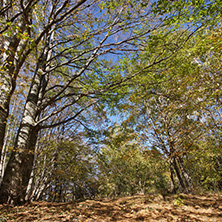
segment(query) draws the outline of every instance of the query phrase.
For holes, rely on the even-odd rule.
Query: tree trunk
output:
[[[192,181],[188,174],[186,172],[184,168],[180,159],[180,158],[173,157],[171,160],[171,167],[174,170],[179,183],[179,188],[180,192],[183,192],[188,193],[192,192]]]
[[[38,200],[42,194],[47,188],[50,184],[54,175],[53,176],[56,167],[56,163],[57,149],[56,149],[53,155],[49,160],[47,157],[47,155],[44,155],[43,160],[43,164],[39,165],[36,163],[37,164],[36,168],[42,168],[41,173],[38,174],[36,179],[35,181],[34,188],[30,196],[30,200]]]
[[[192,180],[191,178],[186,171],[184,167],[184,166],[183,162],[181,158],[178,158],[178,161],[180,168],[182,174],[186,185],[186,192],[191,193],[193,189]]]
[[[0,196],[1,194],[1,202],[4,203],[9,203],[20,204],[24,202],[25,201],[24,199],[29,179],[31,173],[34,156],[32,151],[34,150],[33,147],[35,146],[36,138],[37,140],[35,129],[32,129],[32,135],[30,139],[25,141],[27,143],[25,144],[17,143],[17,150],[12,152],[12,153],[7,166],[1,187]],[[21,133],[18,137],[25,135],[28,131]],[[29,149],[26,148],[29,147]]]
[[[6,65],[8,68],[7,72],[5,72],[1,73],[0,78],[0,159],[1,157],[2,149],[4,144],[4,140],[6,131],[6,126],[9,114],[9,105],[11,100],[11,96],[14,92],[16,84],[16,80],[13,76],[14,70],[14,66],[9,62],[13,62],[11,60],[6,62],[11,64],[8,66]],[[11,75],[8,73],[12,73]]]
[[[0,185],[3,179],[5,169],[7,153],[8,153],[8,149],[10,145],[10,143],[13,139],[15,135],[15,132],[13,130],[18,121],[14,120],[9,124],[11,125],[8,125],[6,133],[2,150],[2,155],[0,159]],[[12,107],[11,113],[17,113],[18,110],[15,109],[16,106],[14,105],[19,101],[14,100],[13,109]]]
[[[2,53],[2,55],[0,55],[1,67],[0,65],[1,70],[0,79],[0,160],[1,158],[2,150],[4,143],[4,139],[5,135],[7,118],[9,114],[9,102],[5,102],[8,100],[7,97],[7,89],[10,89],[10,85],[7,80],[5,75],[6,75],[7,72],[2,72],[5,60],[6,54],[7,53]],[[0,38],[0,48],[1,52],[4,52],[8,47],[9,43],[10,42],[6,40],[4,36],[1,35]],[[5,0],[1,0],[0,3],[0,8],[4,8],[6,5],[6,4]],[[1,14],[1,17],[0,17],[2,20],[6,20],[7,18],[7,16],[5,14]]]
[[[171,188],[170,192],[174,194],[176,193],[177,189],[177,188],[174,176],[175,176],[175,173],[173,169],[172,165],[170,165],[170,170],[171,184]]]
[[[9,114],[9,108],[8,106],[3,108],[3,106],[0,106],[0,158],[1,158],[3,146],[4,144],[4,140],[6,128],[7,118]]]
[[[34,74],[33,83],[29,92],[27,100],[25,107],[23,116],[18,132],[13,152],[9,160],[5,173],[1,187],[0,195],[1,197],[1,202],[5,203],[8,202],[14,202],[15,204],[19,204],[24,202],[25,195],[33,165],[35,146],[37,141],[38,131],[37,127],[35,126],[35,122],[38,120],[37,105],[39,98],[40,91],[42,84],[41,85],[43,74],[41,64],[38,64],[37,70],[35,76]]]
[[[46,168],[45,164],[46,164],[45,162],[48,161],[45,157],[44,161],[41,174],[37,176],[37,179],[35,181],[34,187],[32,192],[30,196],[30,200],[38,200],[45,189],[46,189],[50,182],[48,181],[51,179],[53,172],[54,167],[53,166],[49,167]],[[53,157],[52,162],[54,162],[54,158]]]
[[[15,90],[16,86],[16,80],[18,76],[20,69],[24,63],[24,59],[21,54],[25,49],[27,45],[28,41],[21,38],[18,34],[22,34],[28,29],[30,29],[26,27],[27,24],[30,25],[29,16],[27,19],[27,15],[31,12],[32,4],[30,4],[30,8],[27,8],[25,13],[20,15],[17,20],[16,24],[18,28],[10,33],[4,33],[4,35],[0,35],[1,47],[2,54],[0,54],[0,61],[1,65],[0,67],[1,71],[0,76],[0,158],[1,156],[2,150],[4,143],[5,134],[7,121],[8,120],[10,104],[11,98]],[[13,7],[0,16],[1,22],[8,22],[14,15]],[[0,3],[1,9],[7,5],[7,1],[3,0]],[[9,29],[8,26],[5,31]]]
[[[187,191],[186,190],[186,186],[185,184],[182,176],[180,170],[178,163],[175,157],[173,157],[171,161],[172,166],[175,171],[177,177],[179,182],[180,187],[180,191],[183,192]]]
[[[170,149],[170,163],[171,173],[173,168],[174,172],[175,170],[175,174],[178,180],[179,184],[179,188],[180,192],[190,193],[192,189],[191,188],[192,186],[190,182],[192,181],[188,179],[189,177],[187,173],[186,175],[186,171],[185,171],[183,166],[181,157],[176,156],[175,151],[176,150],[174,147],[174,139],[173,141],[171,135],[169,131],[167,131],[168,138],[168,142]]]
[[[32,169],[30,177],[27,188],[26,192],[25,201],[29,201],[31,200],[31,196],[34,188],[34,179],[35,175],[36,161],[37,156],[36,152],[37,154],[38,141],[37,144],[35,148],[34,157]]]
[[[40,111],[38,109],[38,104],[42,101],[48,82],[48,75],[46,71],[47,68],[46,63],[51,56],[51,50],[49,49],[52,35],[53,37],[53,32],[46,37],[45,47],[43,49],[37,64],[35,72],[32,81],[25,106],[22,120],[18,131],[17,136],[15,143],[14,149],[8,163],[1,187],[0,194],[1,198],[0,202],[4,203],[8,202],[18,204],[25,202],[25,196],[33,165],[34,155],[38,134],[39,129],[35,124],[38,120],[40,115]]]

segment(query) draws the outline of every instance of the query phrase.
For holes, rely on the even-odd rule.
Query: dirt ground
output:
[[[160,195],[148,195],[144,196],[142,195],[127,197],[113,199],[93,200],[88,200],[76,203],[58,203],[38,202],[34,202],[28,205],[15,207],[7,205],[0,205],[0,222],[6,221],[9,222],[14,221],[25,222],[29,221],[33,222],[42,221],[81,222],[89,222],[128,221],[160,221],[164,222],[166,221],[197,222],[205,221],[222,222],[222,195],[214,194],[216,195],[180,195],[168,196],[164,198]]]

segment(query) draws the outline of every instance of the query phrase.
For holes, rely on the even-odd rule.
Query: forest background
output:
[[[64,202],[85,198],[108,197],[157,192],[163,194],[181,192],[186,193],[214,191],[220,192],[222,188],[222,157],[221,62],[222,39],[221,34],[221,1],[184,1],[180,0],[174,1],[127,1],[110,0],[106,1],[86,0],[40,0],[22,1],[0,0],[0,36],[1,40],[0,71],[1,75],[0,82],[0,203],[22,204],[28,201],[41,200]]]

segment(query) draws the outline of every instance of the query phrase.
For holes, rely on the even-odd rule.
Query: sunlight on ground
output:
[[[202,196],[196,195],[185,195],[169,196],[164,199],[159,195],[152,195],[142,196],[141,195],[128,197],[118,198],[110,200],[109,199],[97,200],[88,200],[76,203],[59,203],[33,202],[32,204],[25,206],[14,207],[6,205],[0,205],[0,222],[7,221],[7,222],[16,221],[37,221],[65,221],[69,222],[79,221],[85,222],[120,221],[179,221],[184,222],[203,221],[222,222],[222,195],[206,195]]]

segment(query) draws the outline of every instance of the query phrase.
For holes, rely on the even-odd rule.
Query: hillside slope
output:
[[[96,221],[100,222],[113,221],[180,221],[188,222],[195,221],[210,221],[217,222],[222,221],[222,195],[180,195],[168,196],[163,199],[163,197],[159,195],[145,195],[147,196],[137,195],[138,196],[125,197],[108,200],[110,199],[96,200],[88,200],[76,203],[58,203],[38,202],[34,202],[28,205],[24,206],[15,207],[7,205],[0,205],[0,221],[5,221],[9,222],[14,221],[24,222],[29,221],[65,221],[70,222],[79,221],[91,222]]]

